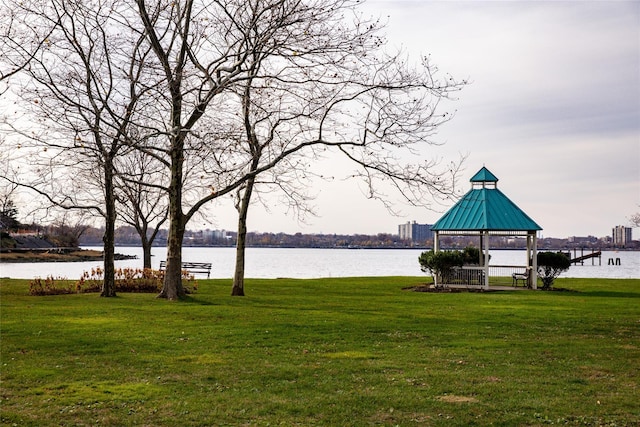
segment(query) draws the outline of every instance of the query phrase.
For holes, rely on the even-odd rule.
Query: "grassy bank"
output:
[[[23,262],[27,263],[38,262],[74,262],[103,261],[103,251],[90,249],[76,249],[62,250],[59,248],[52,248],[50,249],[4,249],[0,254],[0,262]],[[137,256],[119,254],[114,254],[115,260],[137,259]]]
[[[0,253],[0,261],[5,262],[71,262],[94,261],[98,261],[103,259],[103,251],[81,249],[66,251],[59,251],[55,248],[48,250],[43,249],[39,250],[6,250]]]
[[[28,297],[28,281],[1,279],[1,425],[151,425],[298,425],[355,426],[378,425],[593,425],[628,426],[640,423],[638,400],[640,376],[640,280],[559,279],[556,286],[573,290],[564,292],[519,291],[478,293],[423,293],[401,290],[425,278],[350,278],[307,280],[247,280],[248,297],[230,297],[230,280],[201,280],[198,293],[186,302],[170,303],[147,294],[122,294],[114,299],[102,299],[94,294],[42,297]]]

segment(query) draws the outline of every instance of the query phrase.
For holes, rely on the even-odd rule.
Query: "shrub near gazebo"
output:
[[[562,273],[568,270],[571,265],[571,261],[565,254],[558,252],[542,252],[537,254],[538,274],[543,284],[542,290],[549,290],[551,289],[556,278]]]
[[[418,260],[422,271],[430,273],[433,276],[435,283],[442,282],[446,283],[452,281],[453,272],[455,267],[461,267],[463,264],[464,258],[461,252],[455,251],[444,251],[436,252],[432,250],[430,251],[422,252]]]

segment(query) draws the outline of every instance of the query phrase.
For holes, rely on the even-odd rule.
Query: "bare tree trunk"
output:
[[[143,252],[143,268],[146,269],[151,269],[151,256],[152,242],[144,235],[145,236],[141,236],[141,241]]]
[[[114,263],[115,255],[115,235],[116,207],[113,176],[113,165],[111,159],[106,158],[103,168],[104,172],[105,204],[105,232],[103,237],[104,251],[103,249],[104,278],[101,293],[101,297],[116,297],[115,284],[115,267]]]
[[[246,245],[247,223],[246,225],[248,211],[251,197],[255,181],[255,177],[251,177],[247,181],[241,201],[238,209],[239,213],[236,252],[236,258],[234,278],[231,296],[244,296],[245,251]]]
[[[182,285],[182,245],[185,228],[185,217],[182,211],[182,182],[183,174],[182,141],[179,137],[174,142],[174,147],[179,144],[180,148],[172,150],[171,181],[169,188],[169,230],[167,244],[167,251],[166,268],[163,287],[159,297],[171,300],[176,300],[185,297],[186,293]]]
[[[158,297],[170,300],[177,300],[187,295],[182,284],[182,242],[184,234],[184,226],[179,222],[171,220],[167,245],[167,251],[166,268],[163,288]]]

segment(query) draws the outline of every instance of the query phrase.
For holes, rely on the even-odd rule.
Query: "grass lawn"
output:
[[[424,282],[424,278],[386,277],[300,280],[246,280],[247,297],[230,297],[230,280],[201,280],[198,293],[185,302],[171,303],[148,294],[123,294],[108,300],[93,294],[38,297],[28,296],[28,280],[0,279],[1,360],[0,424],[9,426],[84,425],[205,426],[242,425],[359,426],[388,425],[413,426],[523,425],[638,426],[640,422],[640,280],[558,279],[555,286],[572,292],[513,291],[478,293],[426,293],[405,291],[401,288]]]

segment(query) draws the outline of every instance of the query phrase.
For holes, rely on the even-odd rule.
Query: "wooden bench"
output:
[[[210,276],[210,272],[212,267],[212,263],[183,262],[181,264],[181,270],[186,271],[190,273],[197,274],[206,274],[208,279]],[[160,271],[166,270],[166,261],[160,261],[160,268],[159,266]]]
[[[528,266],[523,273],[513,273],[512,276],[512,283],[514,287],[518,287],[518,281],[522,281],[523,282],[523,286],[529,286],[529,280],[530,270],[531,270]]]

